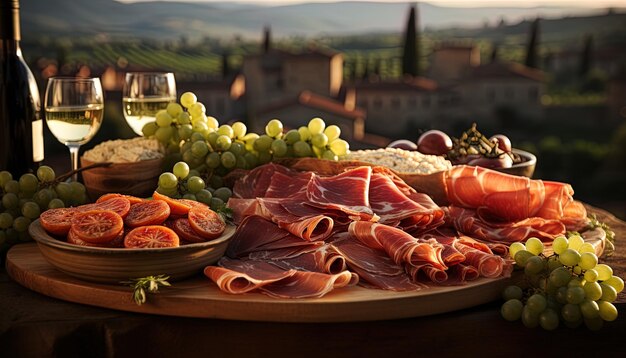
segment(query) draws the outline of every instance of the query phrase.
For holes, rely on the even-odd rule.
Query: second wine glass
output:
[[[126,74],[123,92],[123,110],[126,121],[136,134],[142,135],[142,129],[145,124],[155,121],[156,113],[161,110],[166,109],[168,104],[176,101],[176,87],[174,74],[165,72],[131,72]]]

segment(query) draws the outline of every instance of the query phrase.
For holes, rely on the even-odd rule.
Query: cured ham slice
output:
[[[417,266],[407,266],[406,269],[408,273],[414,281],[422,281],[426,279],[433,282],[438,284],[442,284],[448,280],[448,276],[447,272],[441,269],[433,267],[430,263]]]
[[[205,275],[217,284],[222,291],[233,294],[240,294],[257,290],[272,297],[287,298],[319,298],[336,288],[354,285],[358,282],[358,276],[348,271],[344,271],[338,274],[331,275],[315,272],[305,272],[294,270],[284,270],[267,262],[246,260],[235,260],[224,257],[219,262],[220,266],[207,266],[204,271]]]
[[[464,283],[478,279],[480,275],[479,271],[475,267],[467,265],[461,263],[456,265],[452,267],[448,270],[449,283],[454,283],[458,284],[460,283]]]
[[[257,167],[242,178],[237,181],[236,182],[233,188],[233,196],[237,198],[251,199],[264,196],[270,185],[272,176],[276,173],[280,173],[287,174],[292,172],[291,170],[283,166],[271,163]]]
[[[455,246],[466,258],[464,263],[477,269],[481,277],[494,278],[502,275],[509,276],[512,270],[512,264],[507,262],[500,257],[477,249],[469,245],[463,243],[459,240],[459,244]]]
[[[282,256],[282,254],[275,251],[270,251],[263,257],[270,263],[286,270],[293,269],[301,271],[321,272],[331,274],[337,274],[347,270],[346,263],[344,257],[337,252],[331,245],[328,244],[315,247],[311,250],[303,250],[300,254],[295,256],[291,255],[287,257]],[[251,258],[259,255],[250,255]]]
[[[405,263],[416,266],[428,263],[441,270],[445,270],[446,268],[441,257],[442,247],[434,247],[427,243],[423,243],[402,230],[381,224],[362,221],[355,221],[350,224],[349,229],[349,233],[368,247],[385,251],[392,259],[397,264]]]
[[[285,174],[281,172],[277,172],[272,175],[269,186],[264,197],[269,198],[284,198],[293,196],[305,192],[308,184],[314,176],[313,172],[297,173],[293,173]]]
[[[288,231],[294,235],[308,241],[324,240],[331,235],[334,223],[330,217],[320,214],[319,211],[313,210],[306,213],[309,214],[300,216],[290,213],[285,206],[293,206],[295,201],[301,202],[297,196],[292,198],[284,198],[280,199],[262,198],[257,199],[260,207],[260,211],[262,216],[276,223],[279,227]]]

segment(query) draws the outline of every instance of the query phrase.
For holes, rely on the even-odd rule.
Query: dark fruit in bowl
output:
[[[397,148],[407,150],[414,151],[418,149],[418,146],[413,142],[408,140],[402,139],[401,140],[397,140],[390,143],[387,147],[390,148]]]
[[[510,139],[506,136],[502,134],[497,134],[492,136],[490,139],[491,141],[497,140],[497,144],[499,149],[509,154],[512,150],[512,145]]]
[[[417,142],[417,150],[423,154],[440,155],[444,155],[448,153],[448,151],[452,149],[453,143],[450,137],[445,133],[441,131],[437,130],[429,130],[420,136]]]
[[[480,166],[486,168],[494,169],[505,168],[510,168],[513,164],[513,160],[508,154],[504,154],[497,157],[482,157],[471,160],[466,164],[473,166]]]

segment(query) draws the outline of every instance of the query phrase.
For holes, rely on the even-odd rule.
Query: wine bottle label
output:
[[[32,122],[32,132],[33,154],[33,162],[37,163],[43,161],[44,157],[43,129],[43,123],[41,119],[39,119]]]

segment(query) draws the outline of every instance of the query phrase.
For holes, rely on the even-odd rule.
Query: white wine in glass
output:
[[[123,110],[126,121],[136,134],[142,135],[142,129],[145,124],[155,121],[156,113],[161,110],[166,109],[168,104],[176,101],[176,85],[173,73],[151,72],[132,72],[126,74],[123,92]]]
[[[46,122],[51,132],[58,140],[69,147],[73,171],[78,168],[78,153],[80,146],[91,140],[99,130],[103,119],[104,109],[104,99],[102,87],[99,78],[68,78],[56,77],[49,79],[45,96],[45,104]]]

